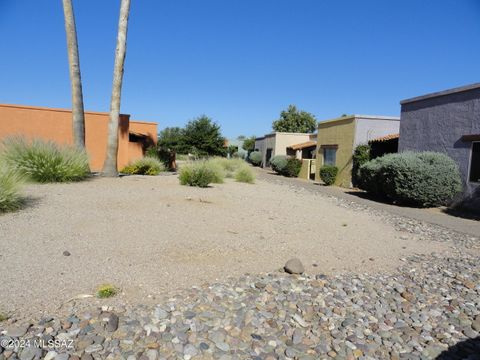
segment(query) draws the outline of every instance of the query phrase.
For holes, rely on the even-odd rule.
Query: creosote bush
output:
[[[254,151],[250,153],[249,157],[249,161],[255,166],[260,166],[262,162],[262,154],[258,151]]]
[[[235,174],[235,180],[238,182],[240,182],[252,184],[255,182],[255,177],[252,170],[251,169],[247,167],[248,168],[242,168],[238,170]]]
[[[28,141],[20,137],[15,137],[4,140],[1,145],[1,158],[5,165],[11,169],[17,171],[31,180],[37,182],[45,183],[50,182],[66,182],[79,181],[85,179],[89,173],[89,168],[88,157],[85,151],[73,146],[61,145],[51,142],[47,142],[37,139]]]
[[[319,174],[322,181],[328,186],[332,185],[335,183],[338,172],[338,168],[335,166],[329,165],[325,165],[320,168]]]
[[[423,207],[446,205],[462,190],[461,180],[458,167],[454,161],[445,154],[432,152],[406,152],[397,154],[388,154],[368,162],[360,167],[360,187],[373,194],[382,196],[398,203]]]
[[[97,288],[96,295],[99,298],[109,298],[114,296],[118,293],[119,289],[114,286],[110,284],[104,284],[102,285],[101,285]]]
[[[287,166],[288,160],[287,156],[283,155],[275,155],[270,161],[270,163],[272,170],[280,174],[282,174],[285,170]]]
[[[7,212],[16,210],[20,208],[22,204],[23,199],[20,193],[20,189],[24,181],[24,177],[17,171],[6,167],[0,164],[0,212]]]
[[[253,172],[249,165],[243,159],[229,159],[217,157],[207,160],[198,160],[181,166],[179,180],[182,185],[186,185],[202,187],[206,187],[212,183],[223,183],[225,178],[233,178],[239,182],[244,182],[253,183],[255,179]]]
[[[150,156],[146,156],[146,157],[139,159],[128,165],[123,169],[121,171],[122,173],[134,175],[148,175],[152,176],[157,175],[162,172],[166,170],[165,165],[158,159]]]
[[[181,166],[179,176],[180,184],[205,188],[210,184],[216,181],[218,182],[218,174],[212,166],[205,161],[198,161],[186,164]]]

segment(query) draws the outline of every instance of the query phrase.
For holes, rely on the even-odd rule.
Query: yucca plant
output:
[[[20,137],[15,137],[4,140],[1,145],[1,153],[0,157],[7,167],[18,172],[33,181],[42,183],[53,182],[66,182],[79,181],[85,179],[89,173],[89,166],[88,157],[85,151],[73,146],[65,145],[59,145],[53,142],[36,139],[28,141]]]
[[[4,212],[13,211],[18,209],[22,206],[23,199],[20,193],[20,189],[24,181],[24,177],[17,171],[8,168],[0,164],[0,212]]]

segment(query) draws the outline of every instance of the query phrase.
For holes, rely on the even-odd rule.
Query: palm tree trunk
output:
[[[79,58],[75,20],[73,8],[71,0],[63,0],[64,19],[67,42],[67,46],[69,63],[69,70],[71,83],[72,101],[72,115],[73,137],[75,145],[81,148],[85,148],[85,130],[84,109],[82,88],[81,79]]]
[[[113,80],[110,108],[109,124],[108,131],[108,139],[106,159],[103,168],[102,175],[112,177],[118,176],[117,165],[118,141],[118,132],[120,115],[121,92],[124,69],[124,65],[126,53],[127,35],[128,21],[130,5],[130,0],[121,0],[120,14],[118,28],[116,51],[115,56]]]

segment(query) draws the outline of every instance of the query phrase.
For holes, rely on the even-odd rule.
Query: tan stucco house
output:
[[[335,165],[339,170],[335,185],[346,187],[352,187],[352,181],[351,172],[352,170],[353,152],[358,145],[367,143],[373,139],[399,132],[400,124],[400,118],[388,116],[352,115],[319,122],[318,126],[316,163],[315,176],[316,181],[320,181],[319,170],[322,165]]]
[[[312,133],[299,133],[273,132],[275,133],[268,134],[262,137],[256,138],[255,145],[255,150],[260,152],[262,155],[262,167],[269,167],[271,158],[277,155],[284,155],[293,156],[301,159],[303,147],[297,145],[311,145],[311,142],[316,140],[316,134]]]

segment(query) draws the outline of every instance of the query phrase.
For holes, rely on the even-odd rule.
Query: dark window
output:
[[[337,149],[332,147],[333,148],[324,148],[323,151],[323,164],[326,165],[330,165],[335,166],[336,164],[336,153]]]
[[[473,182],[480,182],[480,142],[476,142],[472,143],[472,151],[470,169],[470,181]]]
[[[270,148],[269,147],[266,151],[266,161],[265,159],[266,165],[264,166],[270,166],[270,160],[272,156],[272,149]]]

